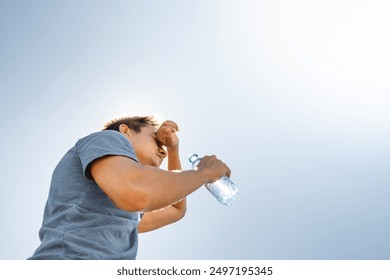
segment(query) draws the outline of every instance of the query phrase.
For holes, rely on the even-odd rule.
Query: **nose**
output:
[[[163,147],[159,147],[159,150],[158,150],[162,157],[165,158],[167,156],[167,152]]]

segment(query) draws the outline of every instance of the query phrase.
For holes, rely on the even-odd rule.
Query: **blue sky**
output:
[[[39,243],[38,234],[53,169],[64,153],[80,138],[101,128],[107,119],[122,115],[154,114],[161,119],[174,119],[180,126],[181,159],[184,169],[191,168],[186,158],[190,153],[215,154],[231,167],[233,180],[241,191],[238,201],[230,207],[222,206],[203,188],[189,196],[187,215],[182,221],[160,230],[140,235],[138,259],[390,259],[389,227],[390,107],[390,40],[387,35],[389,4],[385,1],[247,1],[0,1],[0,77],[2,146],[0,197],[1,208],[0,259],[25,259],[31,255]]]

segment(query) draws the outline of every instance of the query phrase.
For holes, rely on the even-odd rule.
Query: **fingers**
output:
[[[164,131],[166,137],[168,138],[172,135],[171,134],[175,133],[172,128],[165,128]]]
[[[168,120],[168,121],[163,122],[159,128],[158,127],[157,133],[157,137],[159,138],[163,138],[168,131],[175,133],[180,130],[179,129],[178,126],[175,122],[171,121]]]
[[[166,121],[162,123],[162,124],[158,129],[156,137],[159,144],[164,146],[169,150],[175,149],[178,148],[179,144],[179,140],[176,133],[178,130],[178,126],[175,122],[171,121]]]
[[[210,156],[204,156],[200,162],[197,167],[200,168],[205,168],[211,171],[212,181],[214,181],[225,175],[230,178],[231,172],[230,168],[229,168],[225,163],[220,160],[214,155]]]
[[[172,134],[176,133],[176,130],[172,127],[160,127],[160,128],[157,132],[157,139],[164,142],[165,139],[171,137]]]
[[[229,167],[227,167],[228,171],[227,169],[226,175],[229,179],[231,175],[231,171]]]
[[[217,160],[221,162],[221,164],[223,164],[224,168],[225,166],[226,171],[225,175],[230,178],[231,174],[231,169],[222,161],[216,158]]]
[[[179,127],[178,127],[177,123],[174,123],[176,122],[169,120],[164,121],[161,125],[160,128],[167,127],[169,127],[173,129],[173,132],[175,132],[179,131]]]

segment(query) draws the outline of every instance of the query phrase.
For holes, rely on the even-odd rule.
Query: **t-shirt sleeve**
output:
[[[92,134],[84,138],[79,140],[76,145],[77,149],[82,165],[83,169],[83,173],[86,179],[93,180],[90,171],[90,165],[93,161],[102,157],[110,155],[125,156],[130,158],[138,162],[134,149],[130,142],[123,135],[116,131],[112,131],[103,131]]]

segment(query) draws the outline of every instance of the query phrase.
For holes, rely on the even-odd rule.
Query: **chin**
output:
[[[148,165],[151,166],[156,167],[160,167],[162,163],[162,161],[158,160],[155,161],[151,160]]]
[[[162,161],[159,160],[156,164],[156,165],[154,166],[159,167],[162,165]]]

